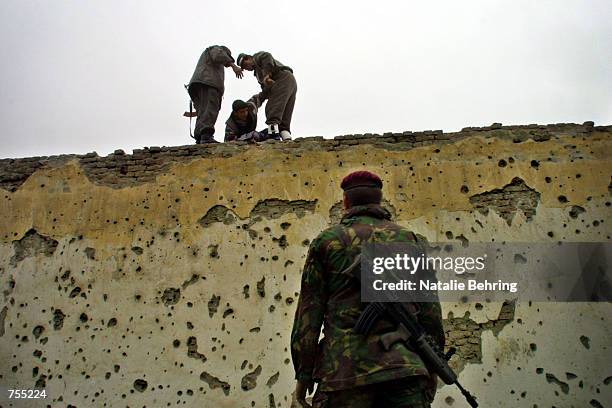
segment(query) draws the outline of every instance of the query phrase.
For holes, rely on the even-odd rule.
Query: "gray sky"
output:
[[[97,151],[102,156],[120,147],[128,152],[137,147],[190,144],[187,119],[181,116],[189,101],[182,85],[187,82],[204,47],[214,44],[228,45],[235,57],[241,52],[269,51],[282,62],[294,68],[299,88],[292,126],[294,136],[333,136],[354,133],[438,129],[452,132],[466,126],[482,126],[497,122],[516,124],[594,121],[598,124],[612,124],[612,9],[609,0],[594,1],[554,0],[394,1],[284,1],[151,1],[114,0],[94,1],[54,1],[3,0],[0,5],[0,158]],[[214,137],[222,141],[225,121],[235,98],[247,99],[260,88],[250,72],[240,81],[227,69],[226,90]],[[262,128],[265,120],[263,110],[258,117]]]

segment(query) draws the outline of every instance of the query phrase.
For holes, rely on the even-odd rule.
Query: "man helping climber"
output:
[[[251,55],[242,53],[238,56],[237,63],[241,68],[249,71],[253,71],[263,91],[256,96],[260,104],[267,100],[265,111],[266,115],[266,121],[268,134],[272,137],[278,135],[284,140],[291,140],[291,132],[290,125],[296,97],[297,89],[297,84],[291,68],[281,63],[272,56],[269,52],[262,51]]]
[[[191,99],[196,110],[197,118],[193,136],[198,144],[207,143],[217,143],[213,137],[215,130],[215,125],[221,106],[221,102],[224,91],[224,68],[228,67],[232,68],[237,78],[243,78],[242,69],[233,62],[235,62],[230,50],[224,46],[214,45],[205,49],[199,59],[192,77],[187,88]]]

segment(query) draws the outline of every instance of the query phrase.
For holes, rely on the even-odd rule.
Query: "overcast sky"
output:
[[[436,129],[455,131],[467,126],[482,126],[497,122],[516,124],[594,121],[598,124],[612,124],[612,8],[609,0],[593,1],[578,0],[372,1],[265,1],[241,0],[201,1],[60,0],[52,1],[4,0],[0,1],[0,158],[98,151],[101,156],[120,148],[130,152],[133,148],[189,144],[188,121],[182,114],[189,104],[184,88],[204,47],[214,44],[227,45],[235,57],[241,52],[270,51],[274,57],[293,68],[299,86],[292,126],[294,136],[332,136],[355,133]],[[214,137],[221,141],[233,99],[247,99],[260,88],[250,72],[240,81],[227,69],[226,90]],[[263,110],[259,117],[260,128],[266,125]]]

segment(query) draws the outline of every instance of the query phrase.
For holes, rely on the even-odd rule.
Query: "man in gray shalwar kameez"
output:
[[[229,49],[224,46],[214,45],[209,47],[201,54],[193,75],[188,86],[188,91],[195,108],[197,114],[197,118],[194,131],[194,137],[197,143],[216,143],[213,137],[215,129],[215,125],[221,106],[221,102],[224,91],[224,68],[228,67],[232,68],[237,78],[243,78],[242,69],[236,65]]]
[[[237,62],[240,67],[249,71],[253,71],[263,91],[256,96],[260,103],[267,99],[265,111],[266,115],[266,123],[268,126],[268,132],[270,136],[280,135],[283,140],[291,140],[291,133],[290,125],[296,97],[297,85],[292,69],[276,60],[270,53],[262,51],[251,55],[241,53],[238,57]]]

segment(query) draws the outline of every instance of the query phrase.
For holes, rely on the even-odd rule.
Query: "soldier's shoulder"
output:
[[[391,221],[388,221],[378,227],[393,233],[399,240],[414,241],[421,243],[427,243],[427,239],[422,235],[414,231],[395,222]]]
[[[320,232],[317,236],[312,242],[320,242],[318,243],[328,242],[334,240],[341,240],[342,235],[345,231],[345,227],[341,224],[337,224],[330,227]]]

